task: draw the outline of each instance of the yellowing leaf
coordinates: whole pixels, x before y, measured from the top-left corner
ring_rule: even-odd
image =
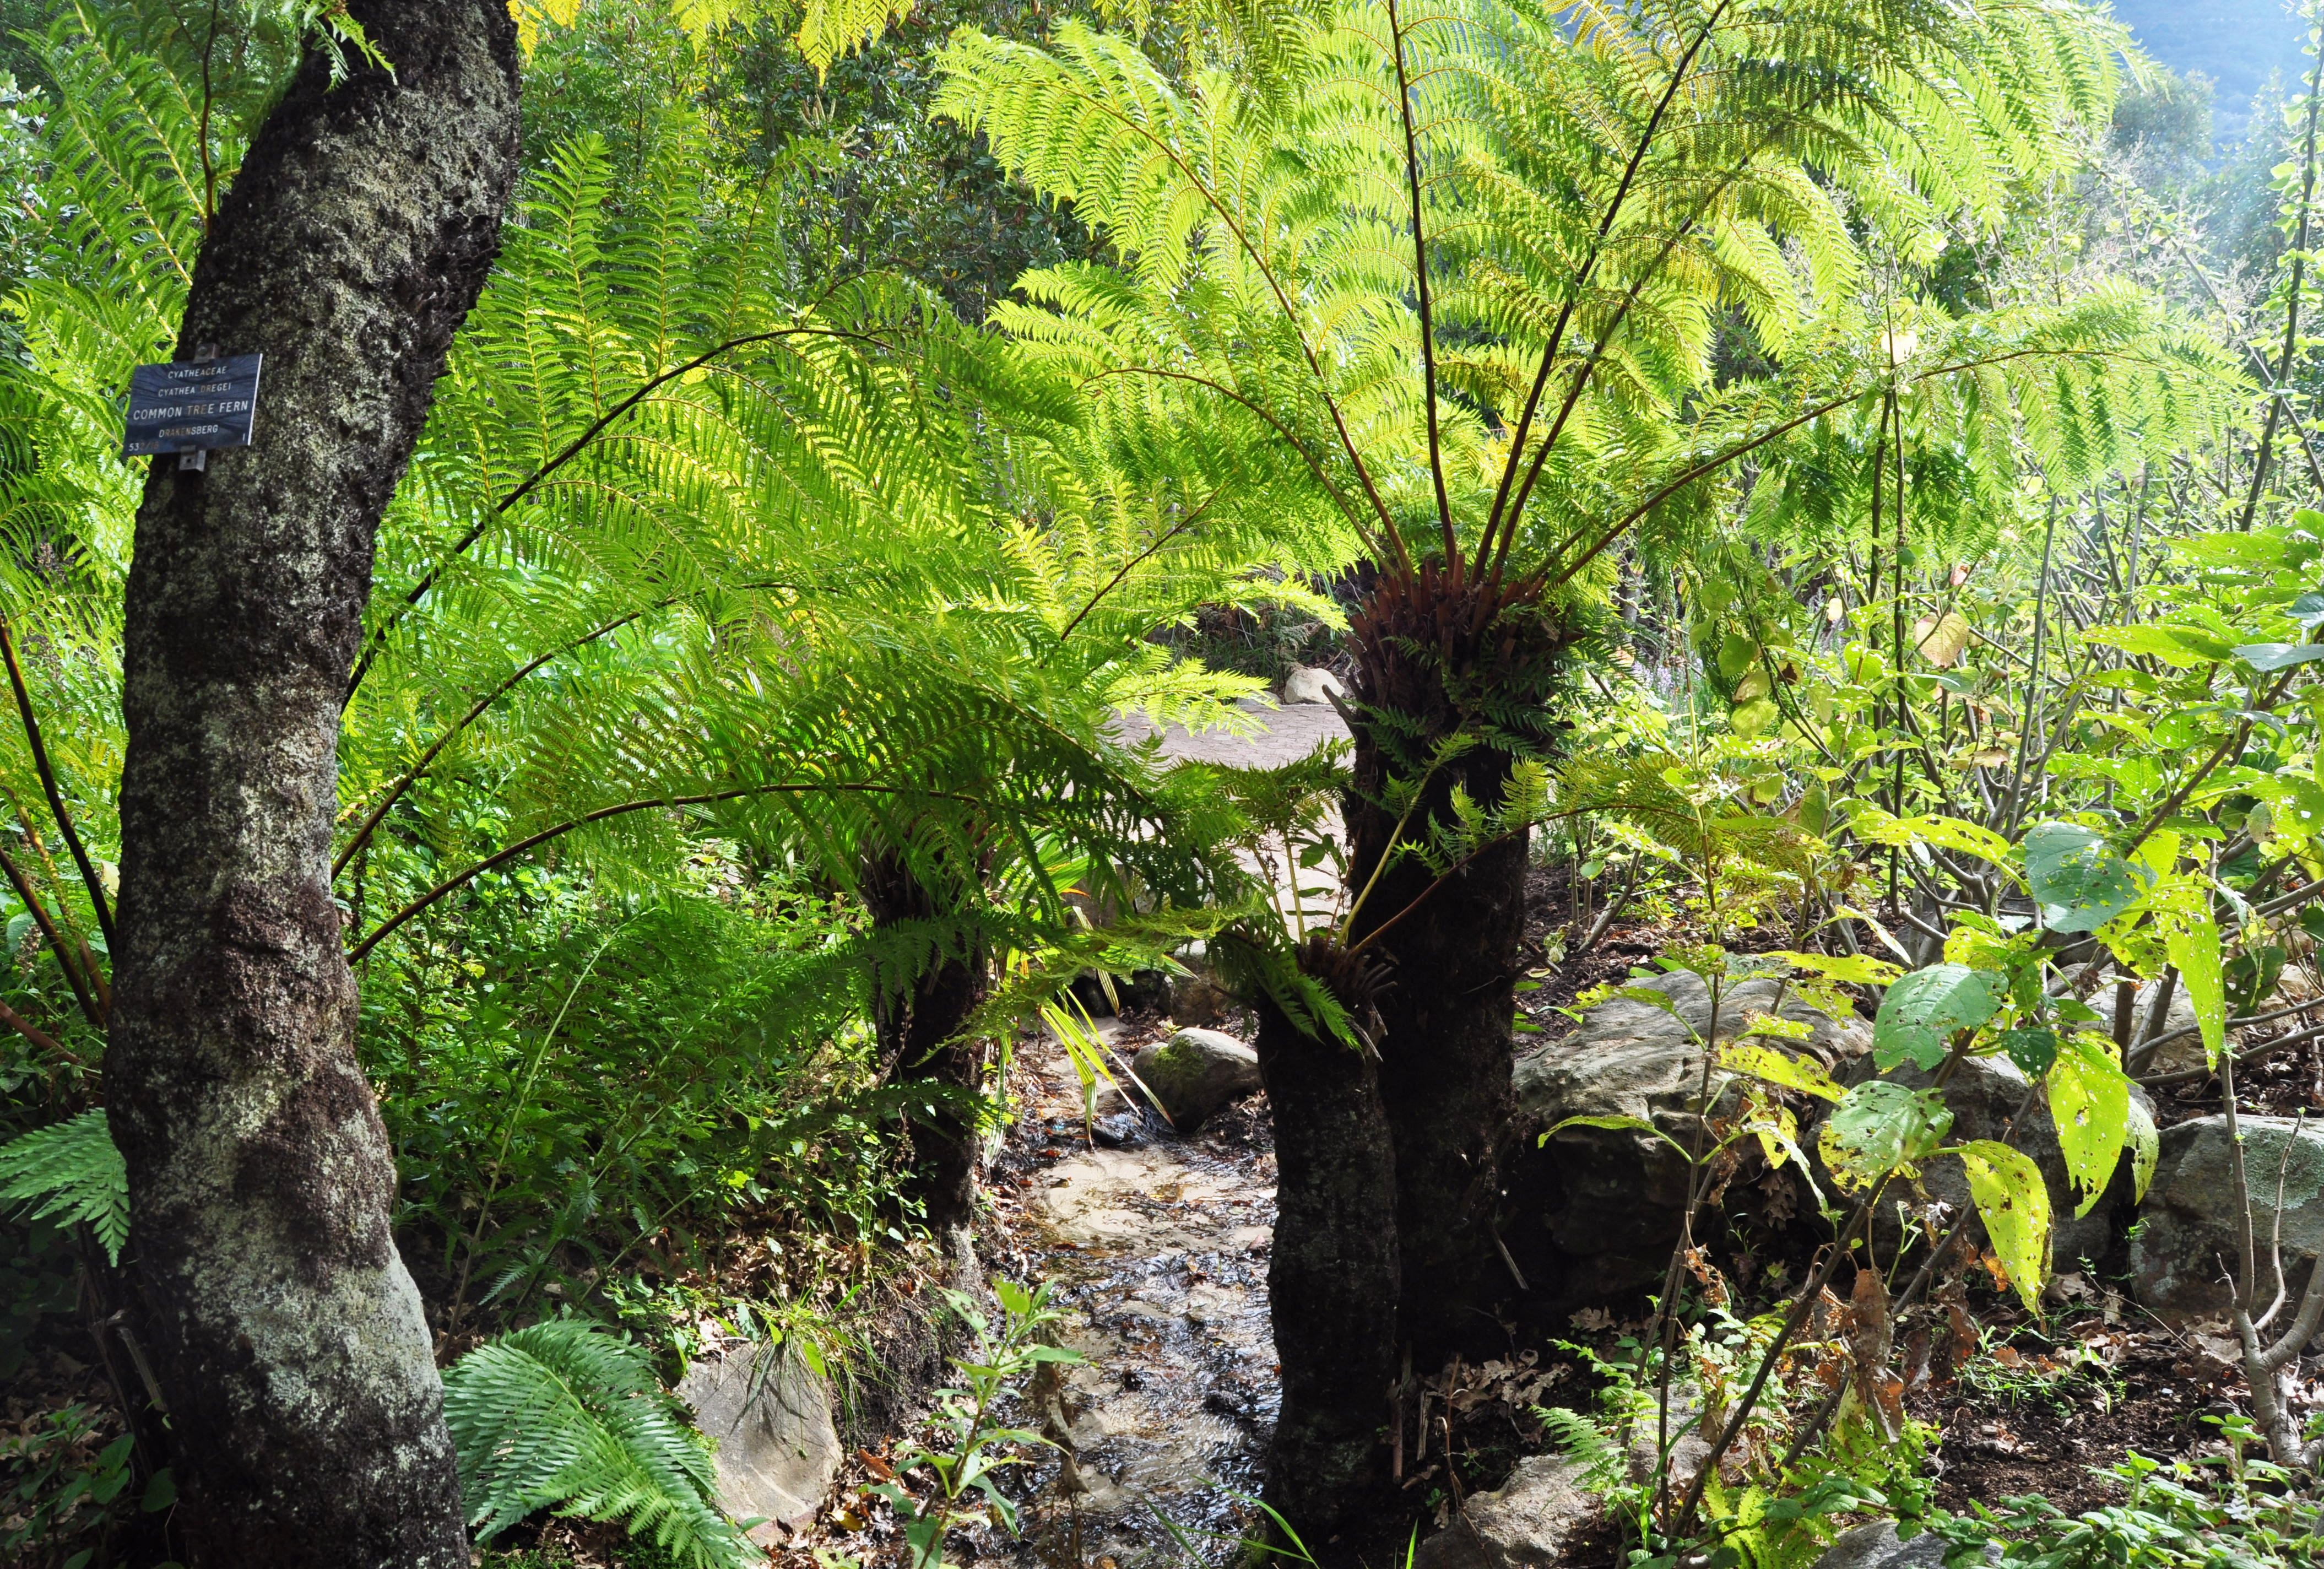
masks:
[[[2038,1311],[2039,1297],[2047,1277],[2052,1223],[2049,1195],[2038,1168],[2028,1156],[1997,1141],[1977,1140],[1954,1150],[1963,1161],[1972,1198],[2010,1283],[2030,1311]]]
[[[2113,1042],[2104,1036],[2082,1030],[2062,1042],[2045,1081],[2049,1103],[2070,1180],[2084,1195],[2077,1215],[2087,1215],[2110,1180],[2128,1132],[2131,1084],[2116,1060]]]
[[[1920,843],[1969,854],[1997,864],[2005,863],[2013,848],[2005,837],[1986,827],[1948,817],[1934,815],[1898,817],[1868,803],[1857,808],[1849,825],[1858,836],[1869,843],[1902,847]]]
[[[1719,1061],[1722,1068],[1836,1103],[1842,1100],[1846,1093],[1820,1065],[1767,1047],[1750,1044],[1730,1044],[1721,1049]]]
[[[2216,920],[2207,917],[2174,919],[2166,926],[2165,946],[2170,961],[2180,969],[2181,983],[2198,1020],[2209,1063],[2215,1067],[2224,1046],[2225,1002],[2219,930]]]
[[[545,21],[567,27],[573,25],[578,12],[579,0],[508,0],[508,8],[518,26],[521,54],[529,60],[538,46],[540,23]]]
[[[1916,651],[1932,665],[1939,669],[1950,668],[1960,660],[1972,636],[1970,625],[1957,611],[1948,611],[1940,618],[1923,617],[1914,623],[1914,633]]]

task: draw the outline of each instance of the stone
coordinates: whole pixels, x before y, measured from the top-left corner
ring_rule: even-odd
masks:
[[[1281,701],[1286,705],[1310,705],[1325,704],[1333,697],[1345,697],[1345,688],[1340,678],[1331,670],[1318,667],[1295,667],[1284,679]]]
[[[1215,1029],[1181,1029],[1164,1041],[1140,1049],[1131,1065],[1134,1075],[1177,1132],[1189,1133],[1218,1109],[1263,1087],[1257,1054],[1249,1045]]]
[[[732,1351],[710,1353],[692,1362],[676,1389],[704,1433],[717,1442],[714,1460],[719,1505],[738,1520],[759,1518],[748,1535],[763,1548],[781,1545],[786,1532],[807,1526],[820,1509],[837,1474],[842,1457],[828,1383],[794,1352],[748,1343]]]
[[[1627,1116],[1649,1121],[1684,1146],[1697,1121],[1687,1108],[1698,1091],[1704,1059],[1694,1037],[1711,1032],[1710,991],[1699,977],[1683,971],[1637,983],[1671,996],[1678,1015],[1618,996],[1590,1011],[1577,1031],[1518,1060],[1514,1077],[1520,1112],[1528,1126],[1543,1130],[1574,1116]],[[1574,1128],[1557,1134],[1539,1155],[1550,1167],[1545,1190],[1554,1194],[1545,1221],[1560,1251],[1580,1263],[1583,1296],[1617,1292],[1660,1280],[1682,1220],[1688,1182],[1687,1162],[1667,1143],[1637,1131]],[[1751,978],[1722,994],[1718,1037],[1732,1038],[1753,1014],[1771,1011],[1810,1028],[1805,1048],[1830,1066],[1854,1059],[1869,1048],[1869,1028],[1858,1020],[1834,1020],[1785,991],[1779,1006],[1775,981]],[[1529,1138],[1517,1151],[1520,1165],[1537,1160]]]
[[[1893,1521],[1883,1519],[1852,1528],[1837,1537],[1811,1569],[1940,1569],[1950,1545],[1942,1538],[1924,1533],[1906,1541],[1900,1538]],[[2000,1561],[2000,1547],[1989,1543],[1984,1548],[1984,1561],[1989,1564]]]
[[[1215,1025],[1228,1019],[1236,1006],[1233,996],[1205,971],[1196,970],[1170,978],[1167,1009],[1170,1020],[1179,1026],[1198,1028]]]
[[[2070,1269],[2077,1260],[2103,1260],[2112,1248],[2118,1219],[2112,1188],[2084,1216],[2074,1214],[2085,1196],[2071,1186],[2045,1095],[2036,1094],[2010,1141],[2033,1158],[2043,1175],[2052,1214],[2052,1257],[2057,1269]],[[2002,1139],[2019,1107],[2026,1103],[2029,1083],[2024,1073],[2006,1057],[1975,1057],[1963,1059],[1943,1094],[1954,1119],[1948,1143]],[[1949,1157],[1921,1163],[1921,1193],[1958,1211],[1971,1203],[1963,1167]],[[1876,1241],[1885,1251],[1900,1239],[1902,1221],[1895,1206],[1885,1203],[1876,1220]],[[1931,1086],[1935,1075],[1908,1064],[1884,1075],[1916,1090]],[[1850,1084],[1876,1076],[1872,1059],[1865,1058],[1840,1076]],[[1835,1196],[1812,1139],[1803,1135],[1828,1198]],[[2153,1103],[2144,1089],[2134,1086],[2132,1094],[2153,1115]],[[1972,1224],[1972,1236],[1982,1240],[1982,1227]]]
[[[2240,1226],[2225,1117],[2211,1116],[2179,1124],[2163,1132],[2158,1164],[2130,1244],[2133,1292],[2138,1304],[2175,1324],[2226,1313],[2233,1306],[2227,1280],[2236,1269]],[[2282,1180],[2282,1246],[2283,1266],[2293,1301],[2304,1291],[2311,1262],[2324,1252],[2324,1128],[2280,1118],[2243,1117],[2244,1155],[2262,1271],[2266,1270],[2279,1175]],[[2263,1289],[2263,1298],[2273,1296],[2272,1278]]]
[[[2142,983],[2133,996],[2133,1042],[2144,1042],[2151,1033],[2162,1038],[2144,1047],[2134,1065],[2135,1072],[2141,1075],[2179,1072],[2205,1066],[2206,1057],[2193,1006],[2184,984],[2173,986],[2170,1003],[2158,1030],[2154,1027],[2154,1016],[2162,983],[2159,979]],[[2111,984],[2102,984],[2090,1001],[2105,1017],[2105,1028],[2111,1029],[2114,992]]]
[[[1599,1522],[1600,1503],[1582,1487],[1583,1466],[1563,1456],[1538,1455],[1523,1459],[1501,1490],[1470,1496],[1462,1513],[1443,1530],[1422,1542],[1413,1556],[1412,1569],[1553,1569],[1563,1562],[1569,1547]]]

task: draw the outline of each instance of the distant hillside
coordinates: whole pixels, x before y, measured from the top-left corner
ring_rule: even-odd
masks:
[[[2182,74],[2200,72],[2215,83],[2215,132],[2223,141],[2241,138],[2252,100],[2272,71],[2280,70],[2289,81],[2304,69],[2303,28],[2279,0],[2115,0],[2114,12],[2130,25],[2149,54]]]

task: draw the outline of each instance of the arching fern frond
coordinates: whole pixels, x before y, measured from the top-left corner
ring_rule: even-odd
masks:
[[[458,1454],[468,1520],[481,1544],[538,1510],[621,1524],[691,1569],[734,1569],[759,1557],[743,1536],[716,1508],[710,1449],[659,1385],[645,1349],[584,1321],[561,1318],[513,1331],[467,1353],[444,1374],[445,1415]]]

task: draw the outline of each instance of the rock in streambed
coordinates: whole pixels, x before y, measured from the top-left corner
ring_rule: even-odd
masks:
[[[1189,1133],[1222,1106],[1260,1090],[1262,1084],[1256,1051],[1237,1038],[1212,1029],[1185,1029],[1139,1051],[1131,1065],[1133,1074],[1179,1133]]]

